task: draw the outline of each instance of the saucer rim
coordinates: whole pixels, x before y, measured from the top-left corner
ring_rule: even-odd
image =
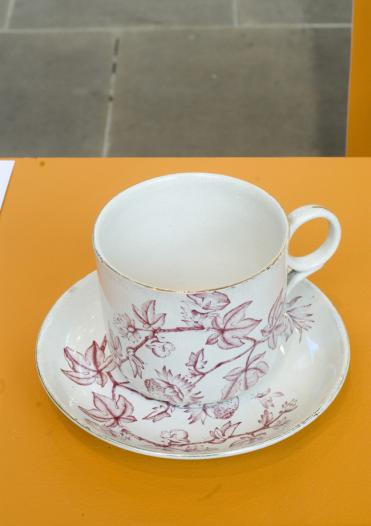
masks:
[[[76,282],[70,287],[57,299],[49,310],[42,323],[37,337],[35,349],[35,367],[42,386],[52,402],[67,418],[81,429],[96,438],[121,449],[151,457],[180,460],[207,460],[230,457],[248,453],[268,447],[284,440],[304,429],[328,409],[339,393],[344,384],[349,370],[350,360],[350,344],[348,332],[342,319],[336,308],[326,295],[319,287],[315,285],[308,279],[302,280],[319,293],[321,300],[325,300],[332,313],[343,344],[343,361],[342,370],[335,385],[321,405],[309,416],[280,435],[263,441],[257,444],[247,445],[235,450],[193,453],[157,451],[121,443],[113,438],[103,437],[93,431],[69,414],[53,396],[51,387],[48,387],[46,379],[42,374],[39,366],[40,342],[53,311],[65,298],[71,290],[88,280],[98,279],[96,271],[93,271]]]

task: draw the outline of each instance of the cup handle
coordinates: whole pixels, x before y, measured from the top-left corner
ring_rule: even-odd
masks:
[[[289,270],[288,277],[287,293],[290,293],[292,289],[297,283],[322,267],[335,252],[339,244],[341,236],[341,227],[337,218],[333,213],[326,209],[316,205],[308,205],[296,209],[288,215],[289,229],[289,237],[290,239],[298,228],[305,223],[313,219],[320,218],[325,218],[329,223],[329,230],[327,238],[319,248],[307,255],[299,257],[288,255],[288,266]]]

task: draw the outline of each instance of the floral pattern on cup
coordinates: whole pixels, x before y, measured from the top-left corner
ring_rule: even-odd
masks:
[[[109,326],[108,341],[116,365],[129,380],[138,379],[142,382],[143,390],[149,397],[176,405],[184,406],[200,403],[204,397],[202,385],[214,372],[225,381],[220,392],[220,400],[227,400],[257,384],[269,372],[269,364],[266,358],[268,352],[276,348],[281,338],[288,340],[295,331],[302,337],[303,332],[309,330],[313,323],[310,304],[302,304],[298,295],[286,303],[284,291],[282,289],[269,311],[266,324],[253,315],[253,301],[249,300],[233,307],[227,294],[217,291],[188,294],[182,303],[179,324],[172,326],[167,325],[167,313],[159,309],[157,300],[151,300],[139,305],[132,305],[130,313],[115,313]],[[177,352],[175,336],[194,331],[203,335],[203,347],[191,350],[186,361],[180,363],[177,370],[166,365],[166,359]],[[146,358],[148,353],[157,358],[159,366],[145,378]]]

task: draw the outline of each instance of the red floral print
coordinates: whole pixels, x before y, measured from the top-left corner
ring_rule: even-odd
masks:
[[[68,378],[81,385],[87,385],[95,383],[101,386],[105,385],[108,379],[107,373],[113,370],[116,366],[113,357],[105,355],[107,340],[104,338],[100,347],[97,342],[93,341],[84,354],[75,351],[68,347],[64,347],[64,354],[67,362],[71,369],[62,371]]]
[[[249,301],[242,304],[225,314],[222,320],[219,316],[212,319],[212,332],[206,343],[209,345],[217,344],[222,349],[230,349],[242,346],[249,338],[250,333],[254,330],[261,321],[248,317],[245,310],[253,303]]]
[[[93,403],[95,407],[92,409],[87,409],[80,407],[83,412],[95,421],[103,423],[107,427],[119,426],[127,422],[133,422],[137,420],[133,415],[133,406],[124,396],[120,395],[115,401],[106,396],[93,393]]]

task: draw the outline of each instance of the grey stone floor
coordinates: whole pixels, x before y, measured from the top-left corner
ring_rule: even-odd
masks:
[[[73,0],[0,0],[0,156],[224,156],[321,155],[344,155],[351,23],[352,0]]]

